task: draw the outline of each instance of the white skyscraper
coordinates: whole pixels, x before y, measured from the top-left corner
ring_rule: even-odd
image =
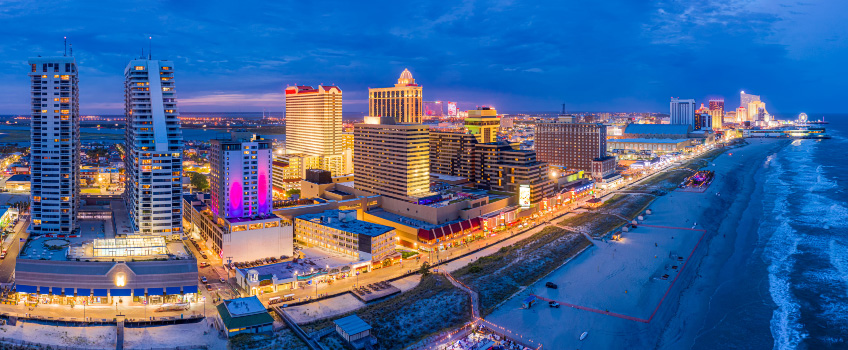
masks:
[[[759,95],[747,94],[743,91],[741,91],[740,94],[740,106],[743,107],[748,107],[749,103],[755,102],[759,102],[760,101],[760,97]]]
[[[670,107],[670,124],[675,124],[692,125],[694,128],[695,116],[695,112],[696,108],[694,99],[687,99],[671,98]]]
[[[125,69],[125,84],[126,146],[127,150],[125,159],[127,179],[125,197],[134,233],[167,235],[181,232],[181,172],[182,164],[181,155],[183,142],[178,115],[174,83],[173,62],[148,59],[138,59],[131,61]]]
[[[31,233],[36,234],[69,234],[77,230],[77,214],[79,203],[79,189],[78,185],[80,161],[78,78],[74,57],[61,56],[29,58],[30,69],[32,112],[31,141],[31,210],[32,220]]]

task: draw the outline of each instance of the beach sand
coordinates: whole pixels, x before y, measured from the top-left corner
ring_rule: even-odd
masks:
[[[716,172],[716,178],[705,193],[675,191],[659,198],[649,206],[653,214],[645,217],[645,224],[661,226],[687,228],[706,229],[706,234],[700,231],[646,227],[642,226],[624,235],[623,241],[599,242],[572,261],[509,300],[487,318],[491,322],[542,343],[545,349],[655,348],[662,334],[674,339],[665,330],[671,327],[671,321],[680,306],[680,293],[692,294],[684,308],[698,308],[708,303],[709,295],[687,288],[699,274],[699,267],[708,249],[732,250],[727,237],[717,234],[723,215],[716,215],[727,210],[737,197],[746,195],[744,191],[733,191],[737,187],[754,187],[753,175],[761,165],[767,155],[781,145],[780,141],[758,141],[746,146],[728,150],[705,168]],[[536,294],[546,298],[651,321],[647,323],[564,306],[558,309],[549,308],[545,303],[539,303],[529,310],[521,309],[521,301],[530,294]],[[685,260],[687,264],[658,309],[658,306]],[[554,290],[543,287],[546,281],[557,283],[560,289]],[[677,328],[685,328],[688,320],[676,318]],[[589,333],[584,341],[579,341],[579,335],[585,331]],[[668,348],[682,345],[670,339]],[[667,280],[659,279],[664,273],[669,275]],[[684,261],[679,261],[676,256],[682,256]]]

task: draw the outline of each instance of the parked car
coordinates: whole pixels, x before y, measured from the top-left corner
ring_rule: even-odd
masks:
[[[545,285],[548,288],[554,289],[558,289],[558,286],[555,284],[551,282],[546,282]]]
[[[201,282],[205,284],[206,283],[208,283],[208,281],[206,277],[204,276],[201,277]]]
[[[207,284],[206,283],[205,287],[207,291],[212,291],[212,289],[211,285]]]
[[[226,279],[224,278],[219,278],[220,282],[222,283],[226,283]]]
[[[549,303],[549,307],[554,308],[559,308],[560,306],[560,304],[559,303],[554,301],[550,301]]]

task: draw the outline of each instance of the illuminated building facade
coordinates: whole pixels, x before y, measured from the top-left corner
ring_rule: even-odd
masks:
[[[77,65],[72,56],[30,58],[31,104],[31,197],[32,234],[70,234],[78,230],[77,216],[79,201],[80,136],[79,125],[79,99]]]
[[[747,108],[748,104],[754,102],[758,102],[760,101],[760,97],[759,95],[747,94],[743,91],[741,91],[740,94],[740,106],[745,107]]]
[[[670,124],[687,125],[695,126],[695,99],[687,99],[671,98],[670,107]]]
[[[260,216],[270,213],[273,208],[272,201],[271,174],[271,141],[255,138],[248,141],[233,140],[229,141],[211,140],[212,150],[210,154],[210,189],[213,213],[224,218],[234,218]]]
[[[133,231],[144,235],[180,233],[181,227],[181,197],[182,156],[183,141],[177,107],[175,87],[173,62],[148,59],[131,60],[125,69],[125,111],[127,126],[125,131],[127,154],[125,161],[127,184],[124,194]]]
[[[535,136],[535,148],[539,161],[573,170],[582,170],[588,172],[592,171],[592,160],[606,156],[607,140],[606,135],[607,129],[603,124],[587,123],[575,123],[556,121],[541,121],[536,123]]]
[[[712,119],[712,130],[722,129],[725,112],[724,107],[724,99],[709,99],[709,113]]]
[[[475,135],[479,143],[489,143],[497,141],[497,136],[500,125],[500,120],[495,109],[488,107],[482,107],[475,110],[468,110],[468,116],[464,120],[464,125],[470,134]]]
[[[285,89],[286,119],[286,148],[289,153],[300,153],[313,156],[337,155],[342,153],[341,144],[341,135],[343,131],[342,120],[342,90],[335,86],[320,86],[316,89],[309,86],[291,86]]]
[[[423,117],[423,106],[422,87],[415,83],[411,73],[407,68],[401,74],[395,87],[385,88],[369,88],[369,115],[377,117],[393,117],[398,124],[421,124]]]
[[[316,247],[350,256],[360,260],[379,262],[395,253],[395,248],[397,241],[395,228],[374,223],[357,220],[355,210],[344,211],[340,210],[328,210],[320,213],[300,215],[294,218],[295,234],[298,241],[310,247]]]
[[[518,193],[521,186],[529,186],[529,202],[535,203],[553,193],[553,183],[548,176],[548,164],[537,160],[537,152],[530,150],[519,150],[512,148],[507,142],[496,142],[492,143],[477,144],[475,148],[475,163],[479,165],[479,169],[475,181],[478,187],[491,190]]]
[[[410,200],[431,194],[429,190],[429,130],[427,126],[416,124],[396,124],[393,117],[365,117],[365,123],[354,124],[354,165],[355,189],[372,194],[403,200]]]

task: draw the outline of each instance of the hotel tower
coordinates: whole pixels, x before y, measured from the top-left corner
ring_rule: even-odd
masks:
[[[210,182],[212,210],[215,215],[226,218],[237,218],[261,216],[269,214],[273,208],[272,203],[271,174],[271,141],[263,140],[255,137],[250,140],[212,140],[210,156]]]
[[[164,235],[181,232],[181,177],[182,163],[181,156],[183,141],[178,115],[174,82],[173,62],[148,59],[131,60],[124,71],[125,77],[126,151],[125,164],[127,179],[126,190],[124,194],[132,226],[135,233]]]
[[[411,73],[407,68],[401,74],[395,87],[385,88],[377,88],[369,89],[369,115],[375,117],[393,117],[400,124],[421,124],[423,116],[423,106],[422,87],[415,83]]]
[[[335,86],[320,86],[316,89],[309,86],[289,86],[285,91],[286,127],[286,147],[288,153],[299,153],[310,156],[325,156],[342,154],[341,136],[343,131],[342,120],[342,90]]]
[[[79,189],[78,185],[80,161],[80,153],[78,83],[77,67],[74,58],[70,56],[30,58],[31,102],[32,121],[31,134],[31,212],[32,218],[31,233],[36,234],[69,234],[78,230],[77,215],[79,204]]]

